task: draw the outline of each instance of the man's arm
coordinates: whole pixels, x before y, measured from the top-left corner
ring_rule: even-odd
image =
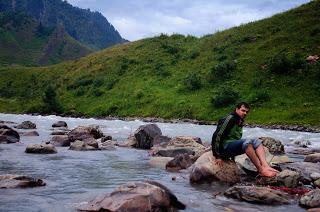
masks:
[[[222,148],[223,142],[229,134],[232,128],[236,123],[236,121],[233,115],[228,115],[223,122],[220,128],[217,133],[216,140],[218,143],[219,141],[219,147]]]

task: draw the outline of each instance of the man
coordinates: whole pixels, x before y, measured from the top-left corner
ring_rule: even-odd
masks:
[[[213,155],[217,158],[216,162],[218,165],[222,165],[224,159],[228,159],[233,158],[238,155],[246,153],[257,169],[261,176],[272,177],[277,175],[278,171],[270,167],[266,160],[265,153],[264,149],[260,140],[258,139],[241,139],[242,135],[242,129],[244,120],[250,109],[249,103],[242,102],[237,104],[235,110],[224,118],[220,119],[218,123],[217,128],[212,137],[212,149]]]

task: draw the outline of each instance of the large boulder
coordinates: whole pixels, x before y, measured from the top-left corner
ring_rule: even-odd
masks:
[[[11,128],[5,125],[0,125],[0,143],[14,143],[19,142],[20,138],[19,133]]]
[[[201,156],[202,154],[206,152],[206,147],[202,144],[201,139],[197,137],[187,136],[178,136],[173,138],[172,138],[167,145],[167,149],[185,148],[189,148],[195,152],[195,157],[197,158]]]
[[[16,126],[15,127],[15,128],[20,129],[36,129],[36,124],[35,124],[30,121],[23,121],[22,123]]]
[[[320,189],[316,189],[307,193],[300,198],[299,203],[302,207],[311,208],[320,207]]]
[[[229,197],[241,200],[248,202],[273,205],[278,204],[288,204],[289,200],[288,195],[280,191],[274,190],[270,188],[266,187],[246,186],[236,186],[229,188],[224,194],[228,197]]]
[[[304,162],[309,162],[316,163],[320,162],[320,153],[316,153],[308,155],[307,155],[304,160]]]
[[[69,132],[68,135],[70,142],[73,142],[77,140],[88,142],[92,142],[92,140],[98,139],[104,136],[102,132],[100,130],[98,126],[78,126]]]
[[[57,151],[54,145],[50,144],[28,144],[25,151],[26,153],[43,154],[52,154],[57,153]]]
[[[30,177],[18,175],[13,175],[10,174],[6,175],[0,175],[0,188],[23,188],[30,187],[45,186],[46,184],[40,179],[35,179]]]
[[[261,140],[263,145],[268,148],[269,152],[272,154],[283,154],[285,153],[284,149],[284,145],[281,142],[281,141],[275,139],[270,137],[260,137],[259,139]]]
[[[186,169],[192,165],[193,163],[192,159],[190,158],[189,154],[182,154],[175,156],[173,160],[169,161],[166,165],[166,169],[171,170],[175,170]]]
[[[311,174],[319,172],[320,168],[320,163],[301,162],[295,162],[291,163],[279,164],[281,169],[283,170],[286,169],[292,170],[300,173],[301,175],[301,182],[303,182],[305,184],[309,184],[313,181],[311,178]]]
[[[148,125],[143,125],[138,128],[135,132],[134,135],[135,140],[136,138],[136,143],[134,146],[135,148],[144,149],[151,149],[151,148],[153,145],[153,141],[156,136],[158,136],[162,135],[162,133],[159,127],[155,124],[146,124]]]
[[[212,155],[212,152],[206,152],[197,159],[192,168],[192,170],[190,174],[190,182],[194,183],[211,180],[217,179],[224,182],[232,183],[236,183],[240,181],[240,172],[235,162],[231,161],[224,161],[221,167],[219,165],[215,163],[216,158]]]
[[[95,199],[91,201],[86,205],[78,209],[81,211],[137,211],[141,212],[160,211],[176,211],[180,209],[185,209],[186,206],[178,200],[176,196],[167,188],[159,183],[152,181],[146,181],[144,182],[136,182],[128,183],[119,187],[114,191],[110,194],[105,196],[100,196]]]
[[[55,146],[63,147],[70,146],[70,141],[68,135],[56,135],[52,137],[50,141],[50,143],[54,145]]]
[[[58,121],[52,124],[52,126],[53,128],[58,127],[67,127],[67,123],[64,121]]]

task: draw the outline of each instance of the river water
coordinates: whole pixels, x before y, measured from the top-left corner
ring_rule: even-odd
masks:
[[[168,172],[162,168],[156,167],[149,164],[148,151],[117,147],[116,150],[100,151],[87,151],[81,152],[68,150],[68,147],[57,147],[58,153],[46,155],[28,154],[24,153],[27,143],[38,143],[49,140],[52,129],[51,125],[57,121],[66,121],[70,130],[79,125],[98,125],[104,134],[112,136],[114,140],[123,141],[141,125],[146,123],[138,120],[132,121],[71,118],[55,116],[38,116],[7,114],[0,114],[0,120],[14,122],[18,124],[27,120],[31,121],[37,125],[37,131],[40,136],[34,137],[21,136],[20,143],[10,144],[0,144],[0,174],[19,174],[43,179],[47,185],[43,187],[20,189],[0,189],[0,211],[75,211],[77,207],[100,195],[111,193],[118,186],[131,181],[141,181],[145,179],[156,180],[170,189],[178,198],[182,202],[187,205],[186,211],[267,211],[305,211],[298,206],[294,197],[291,204],[283,206],[267,206],[250,204],[227,198],[222,195],[215,196],[216,192],[222,192],[229,187],[221,182],[198,185],[191,185],[188,180],[188,175],[184,172]],[[255,128],[244,128],[244,137],[252,137],[267,136],[281,140],[285,145],[297,140],[307,140],[311,142],[313,147],[320,148],[320,133],[313,133]],[[184,135],[200,137],[203,142],[209,142],[216,126],[210,125],[198,125],[187,123],[180,124],[164,123],[157,123],[163,134],[171,137]],[[295,158],[291,156],[294,161],[302,158]],[[11,127],[17,124],[6,124]],[[176,180],[172,181],[174,175]]]

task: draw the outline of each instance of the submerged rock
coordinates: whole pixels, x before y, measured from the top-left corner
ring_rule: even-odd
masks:
[[[189,155],[190,154],[181,154],[176,156],[175,156],[173,160],[169,161],[166,165],[166,169],[173,170],[187,169],[189,167],[193,164],[193,162]]]
[[[268,148],[269,152],[272,154],[283,154],[285,153],[284,149],[284,145],[281,142],[281,141],[275,139],[270,137],[260,137],[259,139],[261,140],[263,145]]]
[[[152,166],[162,168],[166,168],[166,164],[170,161],[174,159],[171,157],[151,157],[149,161],[149,164]]]
[[[53,129],[54,128],[59,127],[68,127],[66,122],[64,121],[58,121],[52,124]]]
[[[280,191],[274,190],[270,188],[266,187],[246,186],[234,186],[225,191],[225,196],[245,201],[247,202],[265,204],[287,204],[289,203],[289,199],[288,195]]]
[[[192,168],[192,170],[190,174],[190,182],[195,183],[211,180],[217,179],[224,182],[232,183],[236,183],[240,181],[240,172],[235,162],[231,161],[224,161],[221,167],[219,165],[215,163],[215,158],[212,154],[212,152],[207,152],[200,156],[194,164]]]
[[[30,131],[28,132],[20,132],[18,133],[22,136],[39,136],[39,133],[36,131]]]
[[[16,126],[15,127],[15,128],[20,129],[36,129],[36,124],[35,124],[30,121],[23,121],[22,123]]]
[[[57,151],[54,145],[50,144],[28,144],[25,151],[26,153],[43,154],[52,154],[57,153]]]
[[[128,183],[119,187],[109,195],[97,197],[97,198],[91,201],[86,205],[77,210],[84,211],[137,211],[141,212],[158,211],[176,211],[180,209],[185,209],[186,206],[178,200],[176,196],[167,188],[159,183],[152,181],[147,181],[143,182],[136,182]]]
[[[35,179],[30,177],[18,175],[13,175],[7,174],[9,175],[0,175],[0,188],[23,188],[30,187],[45,186],[46,184],[40,179]]]
[[[96,139],[98,139],[104,136],[102,132],[100,131],[99,127],[95,126],[79,126],[69,132],[68,135],[70,142],[73,142],[77,140],[84,141],[88,140],[89,141]]]
[[[19,133],[11,128],[5,125],[0,125],[0,143],[5,143],[9,144],[10,143],[14,143],[19,142],[20,138]]]
[[[86,151],[97,150],[101,150],[97,147],[95,147],[88,145],[86,142],[78,140],[74,142],[73,141],[70,145],[70,149],[69,147],[70,150],[81,151]]]
[[[320,189],[316,189],[307,193],[300,198],[299,203],[302,207],[310,208],[319,207],[320,207]]]

